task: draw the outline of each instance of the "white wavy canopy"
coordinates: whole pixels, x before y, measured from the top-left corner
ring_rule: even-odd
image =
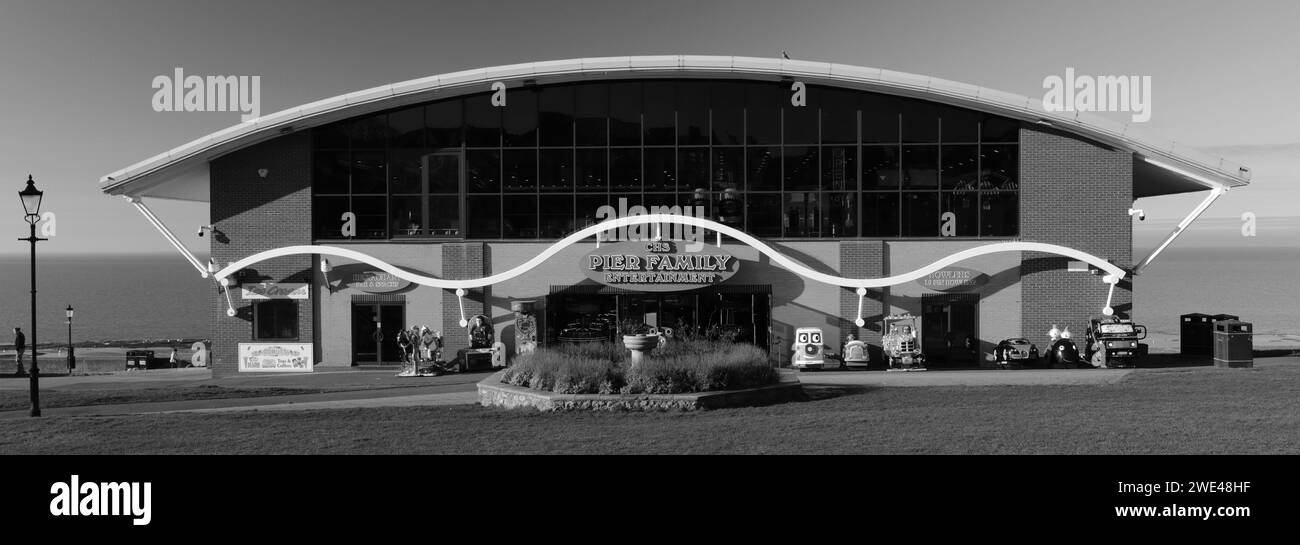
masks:
[[[952,264],[976,257],[995,253],[1033,251],[1060,255],[1083,261],[1107,272],[1106,282],[1113,285],[1126,275],[1122,269],[1094,255],[1059,245],[1028,242],[1002,242],[966,249],[947,256],[921,268],[906,273],[880,278],[848,278],[819,272],[782,254],[762,241],[740,230],[706,219],[674,214],[645,214],[609,220],[580,230],[556,242],[531,259],[511,269],[484,278],[461,280],[451,280],[411,273],[370,255],[340,247],[311,245],[289,246],[260,252],[230,264],[214,274],[215,280],[222,281],[239,270],[259,262],[288,255],[315,254],[339,257],[365,263],[397,277],[419,285],[445,289],[468,289],[492,285],[520,276],[537,267],[564,249],[599,233],[628,226],[648,224],[673,224],[693,226],[727,235],[769,257],[773,263],[801,277],[831,285],[849,288],[880,288],[915,281]]]

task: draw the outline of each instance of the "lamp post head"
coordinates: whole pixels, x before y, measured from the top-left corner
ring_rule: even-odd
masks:
[[[66,317],[70,320],[72,319],[74,314],[74,310],[72,306],[68,305],[65,312],[66,312]]]
[[[30,223],[35,223],[34,218],[39,218],[39,211],[43,193],[35,187],[33,177],[29,174],[26,188],[19,193],[25,212],[26,217]]]

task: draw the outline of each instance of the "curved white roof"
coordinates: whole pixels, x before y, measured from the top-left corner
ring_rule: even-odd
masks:
[[[526,63],[456,72],[401,82],[337,96],[266,115],[211,134],[102,177],[103,191],[108,194],[208,201],[208,162],[227,153],[292,132],[391,108],[473,93],[488,92],[492,83],[500,80],[510,87],[519,87],[527,80],[540,85],[569,81],[664,77],[689,78],[728,78],[774,80],[789,76],[810,84],[830,85],[944,103],[1044,125],[1140,155],[1164,175],[1162,180],[1152,180],[1162,188],[1135,192],[1139,196],[1190,190],[1187,183],[1170,183],[1170,179],[1191,183],[1191,190],[1218,187],[1228,189],[1249,183],[1250,169],[1218,157],[1207,155],[1179,143],[1141,135],[1134,123],[1122,123],[1084,112],[1048,112],[1040,100],[938,78],[874,68],[797,60],[720,56],[673,55],[590,58]]]

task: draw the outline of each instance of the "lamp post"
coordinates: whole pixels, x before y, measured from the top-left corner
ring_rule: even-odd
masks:
[[[47,239],[37,237],[35,225],[40,218],[39,211],[43,195],[35,186],[30,173],[26,188],[19,192],[20,199],[23,205],[25,213],[25,220],[30,224],[30,237],[17,239],[30,241],[31,255],[30,263],[31,279],[31,346],[32,350],[30,380],[30,393],[31,407],[30,416],[35,417],[41,416],[39,404],[39,370],[37,362],[36,294],[36,243]]]
[[[75,367],[75,357],[72,344],[72,324],[74,312],[73,307],[69,304],[66,309],[65,313],[67,318],[68,332],[68,351],[67,356],[68,374],[71,376]]]

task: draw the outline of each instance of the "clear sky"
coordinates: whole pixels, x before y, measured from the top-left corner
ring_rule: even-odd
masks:
[[[1152,76],[1152,119],[1144,128],[1166,138],[1188,143],[1252,167],[1255,181],[1246,190],[1230,192],[1206,216],[1232,219],[1249,210],[1262,218],[1300,217],[1300,109],[1296,105],[1300,77],[1300,2],[1142,1],[732,1],[569,1],[523,2],[354,1],[0,0],[0,186],[20,191],[29,172],[46,192],[46,209],[58,213],[58,237],[42,246],[42,253],[165,252],[172,249],[127,203],[99,192],[100,176],[238,122],[238,113],[157,113],[150,106],[152,78],[182,66],[188,75],[261,75],[262,114],[364,88],[456,70],[521,62],[582,57],[659,54],[704,54],[778,57],[783,49],[793,58],[870,66],[935,76],[1041,98],[1043,78],[1074,67],[1079,74]],[[193,234],[207,219],[206,204],[149,203],[193,249],[203,251],[208,241]],[[1177,220],[1200,199],[1195,195],[1143,199],[1151,226]],[[0,200],[0,221],[16,235],[26,235],[17,196]],[[26,252],[25,243],[0,244],[0,255]]]

